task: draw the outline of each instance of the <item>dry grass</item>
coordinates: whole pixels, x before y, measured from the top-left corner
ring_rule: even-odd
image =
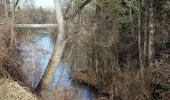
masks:
[[[28,90],[30,89],[21,86],[16,82],[12,81],[14,80],[21,81],[21,82],[23,85],[25,80],[26,81],[24,76],[20,69],[22,62],[21,57],[20,59],[16,48],[17,44],[17,43],[10,44],[11,38],[11,24],[10,20],[3,18],[3,20],[0,20],[0,100],[37,100],[37,98]],[[11,79],[8,79],[9,78]]]
[[[90,69],[92,70],[83,70],[75,69],[71,74],[72,79],[78,81],[80,83],[88,83],[88,85],[97,86],[98,86],[100,80],[94,70]]]
[[[141,95],[139,91],[140,91],[140,81],[135,77],[131,77],[134,75],[132,75],[128,72],[126,72],[122,74],[114,73],[115,72],[106,73],[102,75],[99,73],[95,73],[95,71],[93,70],[87,70],[89,71],[81,70],[75,70],[72,74],[72,79],[80,83],[86,84],[98,90],[99,94],[101,94],[102,97],[103,95],[103,94],[110,97],[112,94],[115,99],[113,100],[118,100],[115,98],[122,98],[124,100],[129,100],[133,98],[137,98]],[[103,99],[99,97],[99,99]]]
[[[21,81],[24,83],[25,83],[25,79],[24,79],[25,77],[22,72],[21,73],[20,67],[22,64],[23,63],[21,58],[20,57],[19,52],[17,50],[17,45],[20,44],[16,42],[16,43],[11,44],[11,27],[10,20],[0,20],[0,48],[0,67],[1,69],[0,74],[1,76],[5,75],[3,73],[4,71],[8,73],[13,79]]]
[[[28,88],[24,87],[21,87],[18,83],[11,80],[9,79],[4,78],[0,79],[0,100],[38,100],[36,96],[31,93]]]

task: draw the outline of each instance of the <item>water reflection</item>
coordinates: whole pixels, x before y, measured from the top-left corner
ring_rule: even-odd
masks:
[[[45,32],[38,35],[35,35],[35,37],[33,41],[38,41],[34,43],[33,42],[23,41],[19,48],[24,59],[24,65],[23,69],[28,77],[28,80],[32,87],[35,88],[38,84],[39,81],[43,74],[51,56],[52,50],[53,50],[54,40],[55,40],[53,36]],[[61,60],[56,71],[52,81],[49,87],[50,90],[54,89],[56,86],[57,85],[61,87],[65,87],[78,88],[77,84],[70,79],[69,76],[68,71],[69,73],[69,67],[64,64],[64,60]],[[82,86],[80,86],[80,91],[82,96],[82,100],[95,100],[95,93],[91,92],[88,87]],[[62,77],[60,81],[60,84],[57,84],[61,75],[62,73]]]

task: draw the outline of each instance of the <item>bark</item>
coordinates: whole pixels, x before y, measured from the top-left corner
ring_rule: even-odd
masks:
[[[143,62],[146,67],[148,64],[148,0],[145,0],[145,15],[144,28],[144,52],[143,52],[144,54],[143,57],[144,55],[143,60],[145,62]]]
[[[132,8],[132,1],[130,1],[130,6],[129,4],[130,12],[129,10],[130,15],[131,25],[131,33],[134,34],[134,28],[133,21]]]
[[[142,51],[141,38],[142,30],[141,23],[142,25],[141,20],[141,0],[139,0],[139,8],[138,21],[138,44],[139,58],[139,63],[140,67],[141,67],[143,63],[142,60]]]
[[[93,0],[87,0],[85,1],[79,6],[77,10],[75,10],[75,12],[71,15],[68,17],[65,16],[65,19],[72,19],[81,12],[86,5],[92,1]],[[67,12],[68,12],[68,11],[67,10]]]
[[[15,2],[14,9],[18,6],[19,0],[18,0]]]
[[[139,1],[139,7],[138,22],[138,44],[139,58],[140,73],[141,81],[141,88],[143,93],[145,94],[146,93],[145,82],[145,77],[144,72],[145,74],[145,69],[143,63],[143,58],[142,60],[143,56],[142,41],[141,37],[142,35],[142,19],[141,15],[142,17],[141,12],[142,12],[141,9],[142,5],[142,1],[140,0]]]
[[[6,18],[9,18],[10,16],[11,11],[10,7],[11,9],[10,5],[11,5],[9,0],[5,0],[5,4],[6,8],[5,7],[6,11]]]
[[[12,23],[11,28],[11,38],[10,45],[16,44],[15,43],[15,13],[14,4],[14,0],[10,3],[12,3],[11,6],[12,6],[11,9],[11,25]]]
[[[154,8],[153,10],[154,7],[153,6],[154,0],[149,0],[149,9],[148,18],[149,30],[148,28],[149,32],[149,40],[148,44],[149,42],[148,49],[148,56],[149,66],[152,66],[152,62],[154,53],[154,35],[155,31],[154,26]]]
[[[66,42],[65,38],[64,37],[65,32],[64,27],[65,25],[62,11],[60,2],[59,0],[55,0],[56,18],[57,16],[58,26],[58,34],[54,48],[51,59],[50,60],[46,69],[42,78],[37,87],[36,91],[48,90],[48,87],[51,82],[53,78],[53,76],[62,56]]]
[[[7,0],[4,1],[5,5],[5,16],[7,20],[8,18],[8,4]]]

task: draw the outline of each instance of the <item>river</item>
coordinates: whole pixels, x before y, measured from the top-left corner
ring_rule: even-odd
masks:
[[[18,47],[22,56],[24,63],[22,69],[27,76],[28,83],[30,84],[32,88],[36,88],[36,87],[42,76],[45,70],[51,56],[55,40],[53,35],[47,32],[43,31],[38,31],[37,30],[36,35],[31,34],[29,37],[29,35],[25,35],[27,36],[24,41],[22,41],[21,45]],[[60,63],[57,68],[55,74],[51,83],[49,86],[49,90],[52,90],[56,88],[56,85],[60,87],[67,88],[79,88],[81,94],[82,100],[95,100],[96,98],[96,93],[94,92],[86,86],[77,85],[74,81],[71,80],[69,76],[69,67],[64,60],[61,60]],[[61,77],[62,70],[63,72],[62,77],[60,81],[60,84],[57,85],[60,75]]]

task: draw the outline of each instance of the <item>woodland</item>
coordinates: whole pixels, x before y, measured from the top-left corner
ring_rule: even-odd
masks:
[[[169,100],[170,98],[170,0],[53,0],[55,8],[51,9],[50,8],[38,7],[35,4],[35,0],[0,0],[0,100]],[[72,86],[64,87],[62,80],[66,73],[69,80],[73,82],[76,86]],[[49,54],[48,50],[42,48],[38,48],[36,43],[42,43],[46,46],[52,45],[52,47],[46,47],[51,50],[49,58],[41,59]],[[41,41],[35,39],[41,35],[40,34],[44,36],[40,38],[51,36],[50,40],[54,43],[48,44],[47,40]],[[63,66],[57,79],[54,79],[56,72],[60,67],[62,61]],[[92,92],[95,96],[88,96],[83,92],[83,87],[87,88],[88,93]],[[53,89],[50,89],[50,85],[53,81],[57,81],[57,82]],[[43,69],[42,67],[41,62],[47,63]],[[35,78],[34,80],[29,76],[31,75]],[[33,82],[34,86],[30,83]]]

